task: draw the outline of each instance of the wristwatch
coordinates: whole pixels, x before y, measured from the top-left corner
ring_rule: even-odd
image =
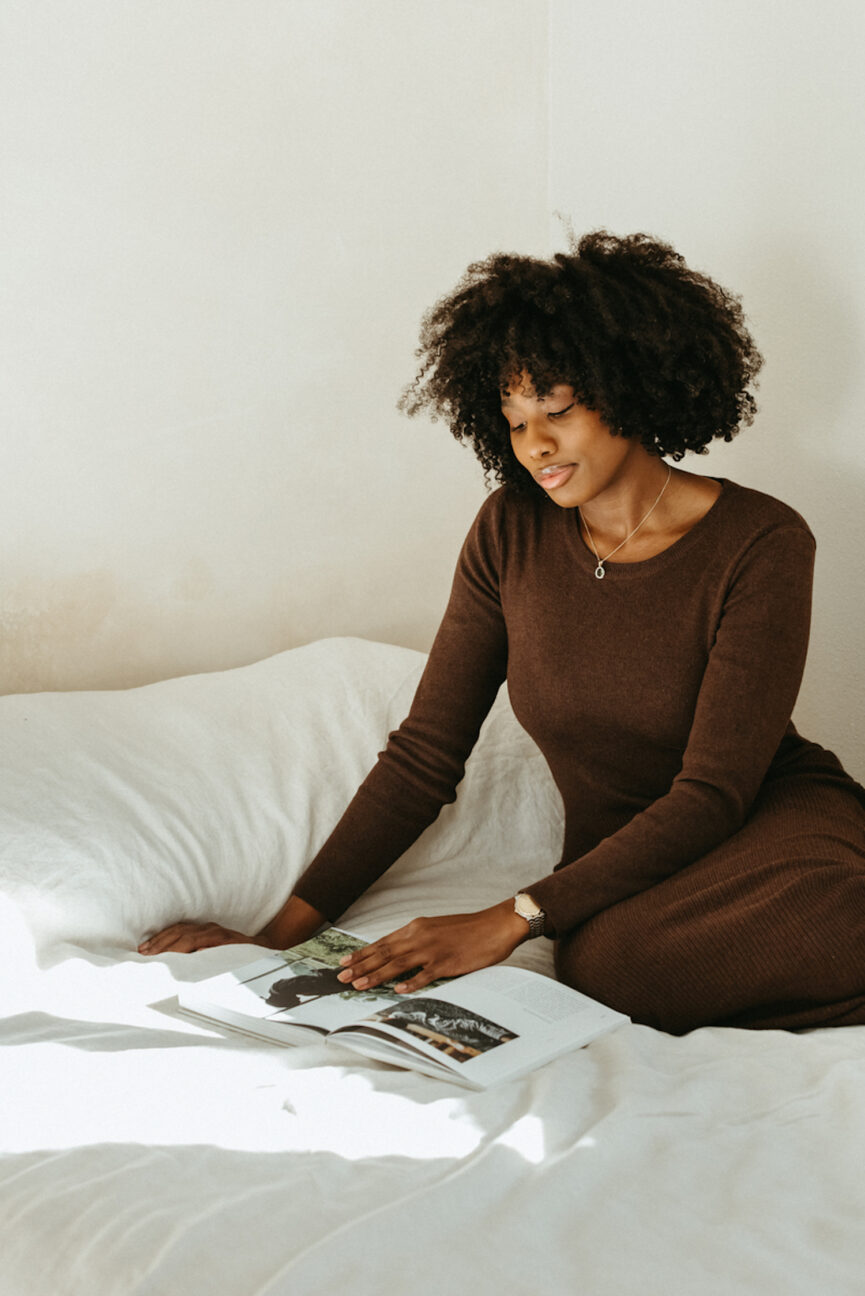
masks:
[[[543,935],[546,918],[544,911],[540,908],[528,893],[518,892],[514,898],[514,911],[527,921],[529,929],[529,940]]]

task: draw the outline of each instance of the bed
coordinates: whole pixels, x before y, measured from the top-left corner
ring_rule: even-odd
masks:
[[[476,1093],[319,1044],[285,1049],[194,1023],[176,1011],[178,986],[251,960],[257,951],[238,945],[148,960],[135,952],[141,936],[179,917],[211,917],[240,930],[255,930],[269,917],[338,816],[408,704],[425,659],[417,652],[355,638],[314,643],[246,667],[115,692],[48,693],[0,698],[0,984],[2,996],[2,1159],[0,1163],[0,1291],[9,1296],[157,1296],[180,1291],[211,1296],[312,1296],[319,1293],[547,1293],[804,1296],[865,1290],[865,1028],[791,1034],[707,1028],[678,1039],[631,1024],[508,1085]],[[375,937],[413,916],[480,907],[509,893],[558,857],[562,810],[540,753],[515,722],[504,690],[484,728],[457,799],[394,868],[343,917],[342,926]],[[548,941],[522,945],[513,960],[550,974]]]

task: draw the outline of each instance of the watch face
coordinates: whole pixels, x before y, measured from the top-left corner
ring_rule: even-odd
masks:
[[[524,893],[518,893],[515,898],[515,908],[518,913],[527,919],[541,915],[542,911],[538,905],[534,902],[528,894]]]

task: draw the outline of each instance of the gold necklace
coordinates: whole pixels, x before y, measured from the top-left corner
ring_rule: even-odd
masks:
[[[594,571],[594,576],[598,579],[604,579],[605,573],[604,564],[622,548],[636,533],[648,519],[660,501],[669,483],[672,473],[671,465],[667,465],[667,476],[657,497],[647,512],[634,528],[617,547],[602,559],[600,558],[587,521],[580,511],[580,516],[592,549],[597,561],[597,566]]]

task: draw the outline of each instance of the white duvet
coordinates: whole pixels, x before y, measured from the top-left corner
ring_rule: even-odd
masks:
[[[795,1035],[706,1028],[679,1040],[637,1025],[621,1029],[517,1082],[477,1094],[320,1045],[285,1049],[209,1031],[176,1014],[176,985],[249,960],[257,952],[241,945],[148,961],[133,951],[143,933],[180,916],[208,916],[251,931],[276,909],[408,706],[424,658],[405,649],[336,639],[289,652],[251,667],[115,693],[48,694],[0,699],[0,990],[4,1020],[0,1029],[0,1291],[3,1296],[198,1296],[302,1296],[348,1289],[355,1293],[529,1293],[812,1296],[865,1291],[865,1032],[860,1028]],[[486,726],[458,798],[416,845],[343,919],[343,924],[373,936],[415,915],[477,907],[503,897],[556,860],[561,840],[561,808],[541,758],[514,720],[503,695]],[[549,970],[549,944],[536,940],[517,952],[539,970]]]

